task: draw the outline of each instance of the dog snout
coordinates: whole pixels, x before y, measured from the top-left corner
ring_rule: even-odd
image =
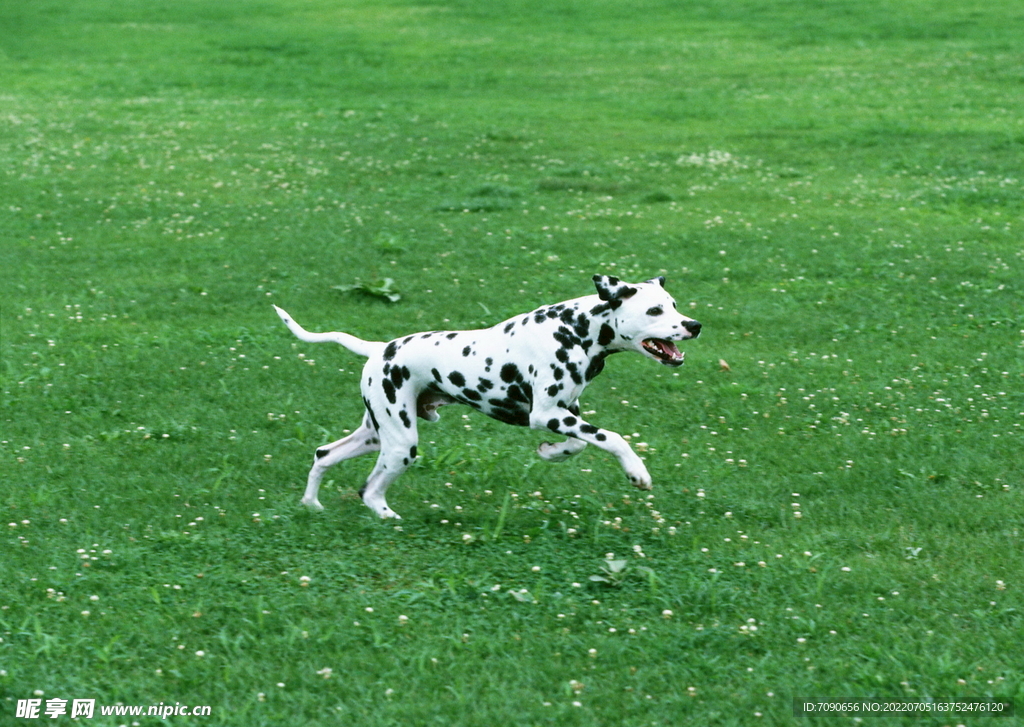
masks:
[[[690,333],[691,337],[696,338],[700,333],[702,326],[698,321],[691,320],[689,321],[685,321],[683,325],[686,330]]]

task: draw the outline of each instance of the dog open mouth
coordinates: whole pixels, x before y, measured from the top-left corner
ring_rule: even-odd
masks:
[[[684,355],[676,346],[673,342],[667,340],[651,338],[642,341],[642,345],[645,350],[665,365],[674,366],[679,366],[683,364],[684,360]]]

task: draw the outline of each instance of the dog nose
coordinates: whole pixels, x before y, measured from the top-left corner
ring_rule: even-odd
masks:
[[[688,321],[684,323],[685,329],[690,333],[693,338],[697,337],[700,333],[702,327],[700,322],[694,321]]]

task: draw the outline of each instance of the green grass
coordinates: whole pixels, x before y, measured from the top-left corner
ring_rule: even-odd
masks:
[[[793,700],[1013,700],[1024,710],[1022,587],[1024,364],[1023,6],[1007,2],[573,2],[334,2],[302,0],[173,3],[39,0],[0,6],[0,433],[0,527],[0,710],[12,719],[18,699],[96,699],[99,705],[210,704],[215,725],[855,725],[854,716],[794,716]],[[591,421],[631,436],[656,480],[652,497],[631,490],[614,459],[593,447],[563,465],[541,462],[531,451],[544,436],[451,409],[422,431],[421,458],[389,493],[402,523],[380,523],[355,495],[372,462],[354,459],[328,473],[319,514],[297,506],[314,447],[359,424],[358,359],[341,349],[297,343],[271,311],[276,302],[312,330],[339,329],[379,341],[418,330],[486,325],[542,304],[588,294],[597,271],[639,281],[663,273],[682,307],[705,325],[678,373],[637,357],[616,357],[583,397]],[[966,715],[862,715],[867,725],[1014,724],[1014,719]],[[394,278],[399,303],[334,288]],[[159,724],[155,718],[96,718],[96,724]],[[607,553],[627,564],[609,573]]]

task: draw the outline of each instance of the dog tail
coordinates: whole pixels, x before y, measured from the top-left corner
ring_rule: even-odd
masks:
[[[301,340],[312,343],[333,342],[341,345],[356,354],[368,358],[376,353],[382,352],[386,345],[386,343],[367,341],[346,333],[338,332],[312,333],[304,329],[284,310],[275,305],[274,309],[291,332]]]

